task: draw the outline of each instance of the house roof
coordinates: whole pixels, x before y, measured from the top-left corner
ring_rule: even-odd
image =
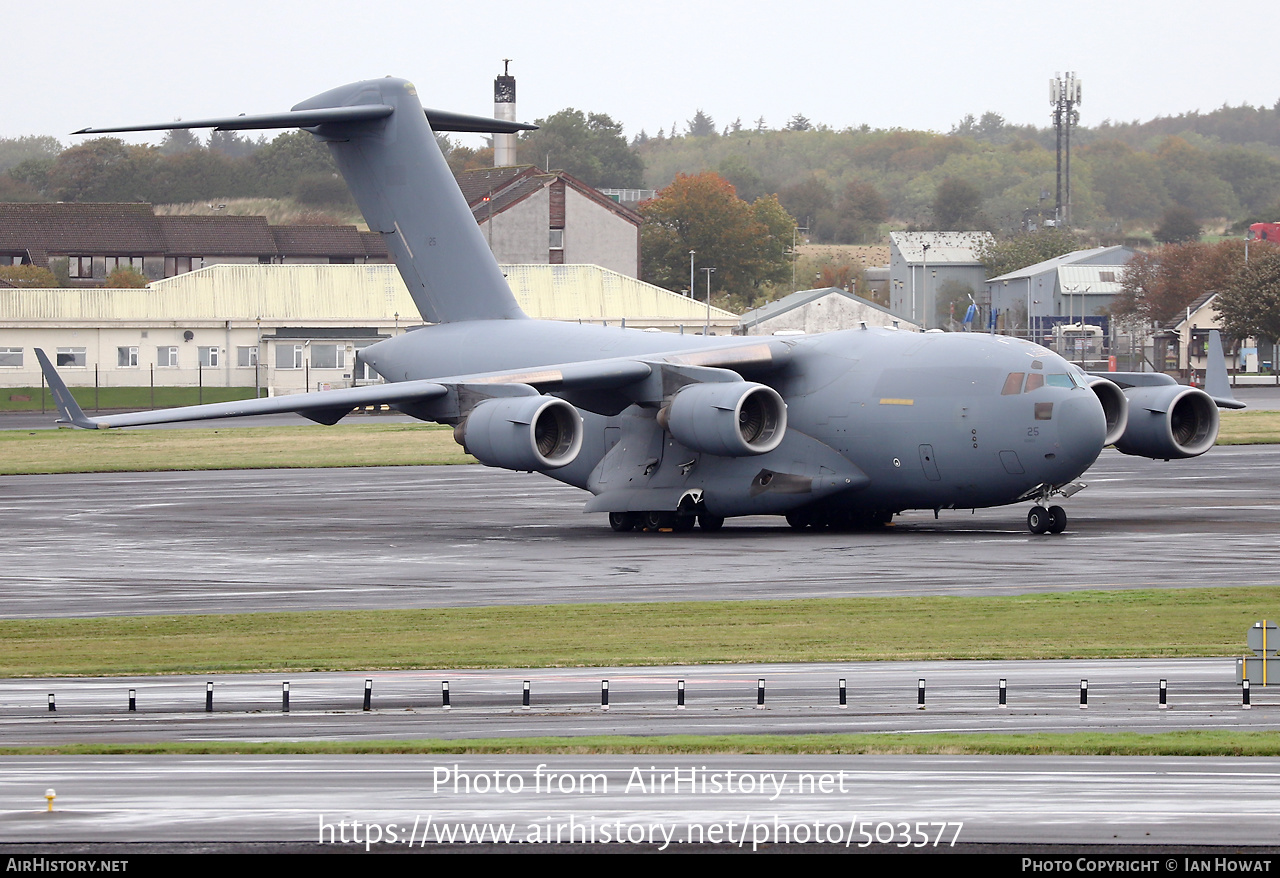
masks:
[[[894,232],[890,234],[891,244],[908,264],[918,264],[925,261],[924,244],[929,246],[927,262],[931,264],[979,264],[977,250],[994,240],[991,233],[983,231],[923,231],[919,232]]]
[[[563,171],[543,171],[535,166],[514,166],[510,167],[480,169],[464,172],[456,176],[459,187],[478,222],[483,222],[491,215],[498,214],[559,180],[582,195],[638,226],[642,220],[641,215]]]
[[[1163,325],[1162,329],[1171,330],[1179,330],[1186,325],[1188,312],[1193,320],[1198,313],[1218,295],[1218,291],[1210,291],[1202,294],[1190,303],[1187,309],[1181,312],[1180,318],[1176,321],[1172,321]]]
[[[1126,253],[1132,256],[1132,251],[1123,246],[1110,246],[1075,251],[1042,261],[988,280],[988,283],[1001,282],[1008,280],[1023,279],[1051,271],[1057,268],[1095,260],[1112,253],[1118,257]],[[1121,267],[1129,261],[1127,257],[1104,265],[1100,260],[1088,267],[1097,267],[1105,270],[1112,269],[1117,266]]]
[[[1058,268],[1058,281],[1062,291],[1069,294],[1080,293],[1115,295],[1122,291],[1121,279],[1124,268],[1124,264],[1110,265],[1065,265]]]
[[[368,255],[366,243],[355,226],[279,225],[270,227],[270,233],[279,254],[284,257],[297,256],[317,256],[362,257]]]
[[[0,203],[0,250],[37,252],[73,255],[141,255],[163,253],[166,245],[160,226],[149,204],[75,203]]]
[[[831,295],[841,296],[855,303],[881,312],[897,320],[910,323],[909,319],[903,317],[876,303],[836,287],[830,287],[799,291],[759,307],[742,313],[739,324],[744,328],[751,327]]]
[[[155,215],[150,204],[0,203],[0,253],[29,253],[34,264],[47,265],[49,255],[74,256],[305,256],[390,258],[381,234],[357,231],[356,226],[270,226],[264,216]]]
[[[455,176],[466,202],[474,208],[476,204],[482,203],[483,198],[491,192],[496,194],[519,178],[541,173],[536,167],[529,165],[497,168],[478,169],[463,172]]]
[[[276,244],[264,216],[166,216],[156,217],[166,243],[165,251],[175,255],[208,256],[229,255],[268,256],[277,254]]]

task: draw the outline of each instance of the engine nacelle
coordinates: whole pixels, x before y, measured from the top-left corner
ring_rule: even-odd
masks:
[[[1157,459],[1187,458],[1197,456],[1209,450],[1216,441],[1219,425],[1218,409],[1210,396],[1201,390],[1180,385],[1130,388],[1126,393],[1130,406],[1127,426],[1115,446],[1123,453]]]
[[[478,404],[455,430],[455,440],[483,464],[515,470],[538,471],[563,467],[573,462],[581,449],[583,438],[582,419],[576,408],[566,401],[551,396],[522,396],[486,400]]]
[[[739,381],[690,384],[679,390],[669,405],[659,413],[658,422],[686,447],[709,454],[732,457],[763,454],[773,450],[781,443],[786,429],[786,406],[780,395],[768,386],[750,382]]]
[[[1127,426],[1129,411],[1129,399],[1117,384],[1105,378],[1095,378],[1089,380],[1089,386],[1098,398],[1102,406],[1106,421],[1106,432],[1103,446],[1114,444],[1123,436]]]

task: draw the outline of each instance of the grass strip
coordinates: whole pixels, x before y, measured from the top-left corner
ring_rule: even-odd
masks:
[[[650,737],[608,736],[512,738],[453,740],[436,739],[371,741],[191,742],[122,744],[72,744],[56,746],[0,748],[0,756],[33,755],[315,755],[371,754],[514,755],[710,755],[984,755],[1245,756],[1249,757],[1280,756],[1280,732],[1191,730],[1151,734],[1106,732],[1013,734],[955,733],[898,734],[894,733],[796,735],[654,736]]]
[[[484,607],[419,610],[347,611],[9,620],[0,622],[0,676],[84,676],[421,668],[596,667],[724,663],[901,660],[1102,658],[1238,655],[1244,651],[1246,630],[1255,620],[1272,616],[1280,600],[1280,586],[1158,590],[1083,591],[991,597],[910,597]]]
[[[135,472],[275,468],[424,465],[475,463],[454,441],[451,427],[424,424],[376,423],[333,426],[219,427],[208,429],[137,429],[94,431],[76,430],[0,431],[0,475],[88,472]]]
[[[1237,411],[1225,410],[1220,412],[1220,429],[1217,444],[1227,445],[1280,444],[1280,411]]]
[[[155,387],[81,387],[68,388],[84,412],[91,414],[98,410],[163,408],[247,399],[255,397],[255,387]],[[46,411],[52,419],[56,417],[57,409],[48,387],[17,387],[0,389],[0,412],[31,411]]]

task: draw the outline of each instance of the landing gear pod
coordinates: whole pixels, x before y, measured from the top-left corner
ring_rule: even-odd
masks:
[[[1217,406],[1209,395],[1198,389],[1177,385],[1132,388],[1126,392],[1130,406],[1128,423],[1121,438],[1114,445],[1123,453],[1157,459],[1170,459],[1194,457],[1208,451],[1216,441],[1219,423]]]
[[[487,465],[516,470],[538,471],[562,467],[574,462],[581,448],[583,439],[582,419],[575,407],[561,399],[547,396],[524,396],[486,400],[478,404],[455,431],[455,438],[468,452]]]
[[[747,382],[689,384],[677,392],[671,402],[659,415],[659,423],[686,447],[708,454],[731,457],[764,454],[778,447],[785,433],[787,420],[785,403],[776,391],[765,385]]]
[[[1089,387],[1099,399],[1106,419],[1106,433],[1103,446],[1114,444],[1124,435],[1128,423],[1129,411],[1129,399],[1118,385],[1105,378],[1095,378],[1089,381]]]

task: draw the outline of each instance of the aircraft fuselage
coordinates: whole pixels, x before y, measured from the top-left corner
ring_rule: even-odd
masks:
[[[656,422],[656,407],[635,405],[615,415],[581,410],[584,426],[583,447],[574,463],[544,473],[598,495],[586,507],[593,512],[672,508],[693,491],[714,515],[782,513],[811,506],[871,513],[917,508],[977,508],[1015,503],[1038,487],[1067,485],[1092,465],[1102,448],[1107,425],[1101,403],[1075,370],[1053,352],[1024,340],[984,334],[922,333],[869,329],[786,338],[790,354],[785,364],[755,379],[774,388],[787,404],[786,438],[777,449],[761,455],[721,457],[686,449]],[[708,338],[554,322],[494,320],[429,326],[365,349],[360,356],[391,382],[622,357],[649,357],[784,340],[755,338]]]

